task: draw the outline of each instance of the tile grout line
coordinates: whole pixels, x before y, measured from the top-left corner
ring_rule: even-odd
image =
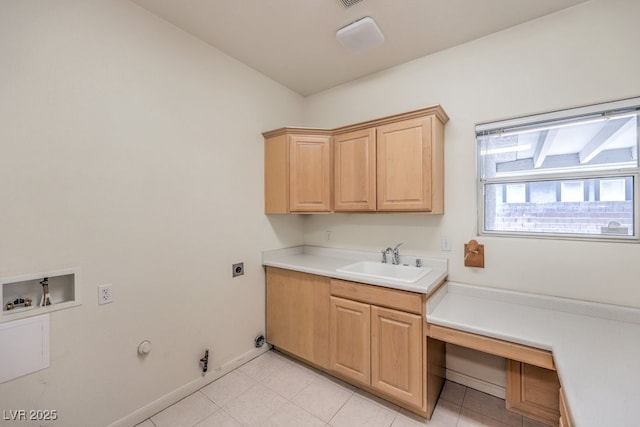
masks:
[[[261,381],[254,378],[257,382],[277,394],[291,404],[309,414],[329,426],[336,416],[348,403],[356,395],[361,399],[374,404],[383,409],[392,410],[373,399],[368,399],[357,391],[359,390],[363,393],[368,393],[367,391],[356,387],[355,391],[349,389],[343,386],[339,386],[350,392],[350,396],[332,415],[328,422],[326,422],[296,403],[291,400],[313,384],[311,383],[290,398],[285,397],[282,394],[263,383],[266,378]],[[318,381],[330,381],[329,379],[324,377],[320,372],[317,372],[312,368],[302,365],[298,362],[281,353],[274,349],[275,354],[285,360],[284,362],[296,367],[300,367],[302,369],[310,369],[315,374],[319,376]],[[400,412],[399,408],[395,413],[393,419],[389,425],[391,426]]]
[[[275,350],[271,355],[275,367],[271,368],[268,362],[265,366],[268,370],[268,374],[261,380],[239,368],[245,365],[235,368],[254,382],[251,386],[230,400],[224,405],[220,405],[205,393],[203,392],[204,386],[197,390],[205,399],[216,407],[216,411],[204,418],[198,420],[194,426],[212,416],[221,410],[235,422],[242,425],[227,409],[228,404],[245,395],[258,386],[263,387],[282,399],[282,403],[271,413],[266,417],[265,421],[281,413],[287,403],[300,410],[329,427],[336,417],[350,402],[354,402],[354,396],[385,410],[395,412],[388,426],[392,426],[398,419],[398,415],[402,413],[402,408],[392,409],[378,401],[379,397],[363,389],[356,387],[352,388],[341,384],[341,379],[326,375],[322,372],[307,366]],[[308,410],[294,401],[298,396],[318,382],[326,382],[334,384],[348,393],[348,397],[331,415],[328,422]],[[291,377],[292,381],[298,378],[296,370],[307,371],[311,375],[309,383],[289,397],[285,396],[265,383],[271,378],[279,373],[278,366],[279,362],[296,369]],[[469,407],[470,401],[469,387],[463,386],[460,398],[455,402],[445,398],[441,395],[439,399],[456,407],[456,419],[454,425],[459,426],[465,424],[461,419],[463,410],[491,420],[497,425],[506,427],[511,424],[505,422],[495,414],[485,413]],[[527,418],[521,415],[516,425],[523,427]],[[158,426],[150,417],[147,419],[153,427]],[[335,378],[340,382],[331,381]],[[215,380],[218,381],[225,376]]]
[[[327,424],[327,425],[331,425],[331,423],[334,419],[336,416],[348,402],[352,399],[355,394],[356,393],[352,391],[351,394],[348,399],[346,399],[344,403],[338,408],[332,416]]]
[[[289,403],[297,408],[302,410],[313,417],[328,425],[328,423],[323,420],[316,415],[310,412],[291,400],[297,396],[313,384],[310,383],[305,387],[289,398],[283,395],[279,392],[263,382],[266,378],[266,377],[261,380],[251,377],[257,382],[252,388],[259,384],[264,387],[275,393]],[[302,369],[310,369],[314,374],[319,376],[318,380],[322,381],[326,380],[320,376],[321,375],[308,367],[300,365],[300,364],[275,350],[273,351],[277,353],[277,357],[281,357],[284,359],[284,363],[286,363],[292,366],[301,368]],[[268,417],[269,418],[275,415],[282,408],[282,404],[275,412]],[[250,390],[246,390],[243,394],[249,391]]]
[[[331,422],[340,411],[353,397],[357,393],[341,385],[337,385],[345,390],[350,392],[350,396],[345,401],[335,412],[327,422],[307,410],[291,400],[292,399],[313,384],[311,383],[297,393],[289,399],[269,387],[268,385],[264,384],[263,385],[273,391],[280,396],[296,407],[301,409],[324,423],[329,427]],[[276,350],[274,350],[278,355],[284,358],[287,362],[292,364],[292,365],[301,367],[303,369],[309,369],[320,378],[316,379],[319,381],[325,381],[332,382],[331,380],[323,376],[320,371],[317,372],[312,368],[302,365],[286,356]],[[259,382],[261,385],[262,383],[260,380]]]
[[[318,417],[317,415],[313,414],[304,408],[300,406],[294,402],[290,400],[290,403],[303,410],[321,421],[325,423],[325,425],[329,425],[330,422],[351,397],[350,395],[348,400],[347,399],[343,405],[332,415],[328,422]],[[300,390],[297,394],[292,397],[294,397],[301,393],[312,385],[313,384],[308,384],[304,389]],[[320,381],[325,381],[327,380],[323,378],[319,378]],[[353,391],[352,394],[353,396]]]
[[[223,408],[221,408],[222,411],[226,413],[229,417],[240,425],[242,425],[242,423],[238,420],[230,413]]]
[[[346,399],[344,403],[333,413],[328,422],[326,422],[322,419],[306,410],[306,409],[301,407],[295,403],[291,402],[293,404],[309,413],[313,416],[319,419],[324,422],[326,426],[330,426],[332,421],[338,413],[347,403],[351,399],[355,393],[354,391],[348,389],[342,385],[338,385],[339,387],[349,391],[351,393],[348,399]],[[319,377],[318,380],[321,381],[326,381],[332,383],[330,380],[319,373],[317,373]],[[305,389],[311,386],[313,384],[309,384]],[[298,394],[302,392],[301,390]]]

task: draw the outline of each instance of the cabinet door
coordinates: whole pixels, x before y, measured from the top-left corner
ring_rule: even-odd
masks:
[[[371,355],[372,387],[398,399],[418,407],[422,407],[423,400],[422,391],[422,335],[421,330],[422,320],[421,316],[383,308],[371,305]]]
[[[331,318],[330,331],[330,366],[333,371],[356,382],[368,385],[370,384],[370,305],[331,296],[330,302],[330,314]]]
[[[267,290],[266,294],[267,302],[266,314],[267,328],[267,342],[294,355],[325,368],[329,367],[329,303],[330,287],[328,278],[287,270],[267,267]]]
[[[381,211],[432,211],[432,117],[423,117],[377,127],[377,209]]]
[[[376,162],[375,129],[366,129],[339,135],[334,138],[334,177],[335,181],[334,190],[334,211],[376,211]]]
[[[506,407],[510,410],[534,419],[551,426],[557,426],[560,418],[560,386],[558,377],[555,371],[508,359],[507,364]]]
[[[560,392],[559,408],[560,414],[559,427],[572,427],[573,425],[571,421],[567,406],[562,388],[561,387]]]
[[[289,147],[290,151],[289,160],[290,212],[331,212],[331,151],[330,136],[315,136],[291,135]]]

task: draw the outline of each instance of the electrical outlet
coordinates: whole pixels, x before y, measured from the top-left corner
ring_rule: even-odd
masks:
[[[98,304],[101,305],[111,303],[113,302],[113,294],[112,285],[110,284],[104,284],[106,285],[102,285],[98,286]]]
[[[451,251],[451,242],[449,238],[450,237],[442,237],[441,242],[441,250],[444,251]]]
[[[241,263],[237,263],[232,265],[232,277],[236,277],[239,276],[244,275],[244,264],[242,261]]]

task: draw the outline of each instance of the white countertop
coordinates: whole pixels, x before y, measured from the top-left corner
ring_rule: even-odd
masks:
[[[427,294],[431,293],[447,276],[447,259],[425,258],[419,256],[401,254],[400,258],[401,264],[415,265],[416,258],[420,258],[423,266],[432,269],[423,278],[413,283],[407,283],[398,281],[373,278],[355,274],[335,271],[357,261],[380,261],[381,255],[376,252],[359,251],[309,246],[299,246],[290,248],[262,252],[262,265],[298,271],[340,279]]]
[[[638,309],[521,293],[449,282],[439,289],[427,302],[427,321],[430,323],[552,351],[554,360],[572,418],[576,427],[631,426],[640,426],[640,313]]]

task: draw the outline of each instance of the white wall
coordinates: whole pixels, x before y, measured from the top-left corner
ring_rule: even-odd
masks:
[[[107,425],[201,377],[199,360],[205,347],[212,349],[211,369],[252,350],[254,336],[264,328],[264,281],[260,251],[303,243],[303,219],[263,216],[263,131],[303,121],[301,97],[125,0],[72,0],[2,0],[0,8],[0,277],[75,267],[81,267],[83,306],[51,314],[51,368],[0,385],[1,409],[56,409],[61,419],[56,425],[74,426]],[[112,282],[115,303],[97,307],[97,285]],[[136,347],[145,338],[154,346],[146,359],[137,358]],[[246,275],[231,279],[231,263],[245,261]]]
[[[463,243],[477,237],[474,127],[476,123],[537,113],[640,95],[640,56],[636,54],[640,32],[637,19],[640,14],[640,2],[633,0],[595,0],[455,48],[440,52],[307,98],[304,105],[304,125],[329,128],[436,104],[441,104],[451,119],[445,129],[445,214],[441,216],[366,214],[317,215],[310,218],[305,229],[305,243],[324,246],[380,249],[399,242],[405,242],[404,252],[424,252],[449,259],[449,278],[454,281],[631,306],[640,307],[639,266],[640,245],[489,237],[478,238],[485,246],[485,270],[472,269],[463,267]],[[440,252],[440,238],[451,237],[452,252]],[[331,241],[327,241],[324,230],[332,230]]]

